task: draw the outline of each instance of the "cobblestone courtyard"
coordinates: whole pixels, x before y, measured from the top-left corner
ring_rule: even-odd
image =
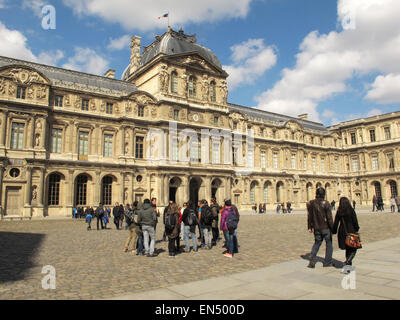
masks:
[[[168,257],[167,242],[160,242],[163,230],[161,224],[157,229],[157,248],[159,256],[151,258],[137,256],[131,253],[123,253],[124,242],[129,234],[126,230],[116,230],[113,224],[108,225],[113,229],[87,231],[84,221],[62,220],[0,221],[0,299],[103,299],[200,280],[261,268],[275,263],[293,260],[310,251],[314,237],[306,231],[306,214],[286,215],[242,215],[239,227],[239,235],[240,253],[231,260],[223,256],[222,241],[211,250],[201,250],[197,253],[183,253],[172,259]],[[376,241],[400,236],[400,214],[384,213],[359,213],[360,230],[364,243]],[[56,290],[43,290],[40,284],[44,276],[41,272],[44,265],[53,265],[56,270]],[[320,258],[324,256],[325,246],[323,245],[319,253]],[[337,240],[334,236],[334,249],[337,249]]]

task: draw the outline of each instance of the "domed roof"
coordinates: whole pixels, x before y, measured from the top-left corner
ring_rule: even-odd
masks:
[[[198,44],[195,35],[187,35],[181,30],[177,32],[168,27],[168,31],[161,36],[157,36],[155,41],[144,49],[141,58],[140,67],[144,66],[160,54],[173,55],[196,52],[203,56],[208,61],[220,69],[222,69],[222,65],[216,55],[209,49]],[[129,65],[123,73],[122,80],[125,80],[129,75]]]

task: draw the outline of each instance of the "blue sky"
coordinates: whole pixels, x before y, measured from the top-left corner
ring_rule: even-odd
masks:
[[[187,34],[196,34],[199,43],[211,49],[218,57],[229,74],[229,102],[295,116],[307,112],[311,120],[321,121],[327,126],[341,121],[399,110],[400,93],[400,4],[394,0],[273,0],[205,0],[201,2],[192,0],[164,0],[150,2],[121,0],[108,1],[104,0],[0,0],[0,54],[102,75],[109,68],[116,69],[116,76],[120,77],[129,60],[129,37],[134,34],[142,37],[142,45],[150,45],[155,35],[164,33],[168,20],[156,18],[169,10],[171,26],[175,29],[182,27]],[[42,28],[42,6],[52,4],[56,10],[56,30],[46,30]]]

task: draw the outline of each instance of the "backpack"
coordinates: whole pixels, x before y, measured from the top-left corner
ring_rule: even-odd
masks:
[[[229,211],[228,219],[227,220],[227,224],[228,230],[234,230],[236,229],[238,225],[239,219],[238,215],[236,214],[233,208],[232,207]]]
[[[126,216],[126,222],[129,226],[132,223],[134,219],[133,218],[133,211],[131,210],[126,210],[124,213],[125,218]]]
[[[173,230],[175,227],[177,223],[175,218],[175,214],[169,214],[166,219],[166,223],[165,226],[167,230]]]
[[[197,225],[198,223],[198,219],[193,209],[189,209],[189,212],[187,218],[187,224],[190,226]]]
[[[207,208],[204,212],[202,209],[202,219],[204,224],[207,225],[211,225],[213,219],[213,215],[211,210],[208,206]]]

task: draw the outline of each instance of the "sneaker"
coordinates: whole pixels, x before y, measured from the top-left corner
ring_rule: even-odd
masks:
[[[306,267],[311,268],[315,268],[316,261],[314,260],[310,260],[309,265]]]
[[[334,267],[334,265],[331,261],[330,263],[324,263],[323,265],[324,269],[326,267]]]
[[[225,253],[224,256],[230,258],[234,257],[232,255],[232,254],[229,253]]]

